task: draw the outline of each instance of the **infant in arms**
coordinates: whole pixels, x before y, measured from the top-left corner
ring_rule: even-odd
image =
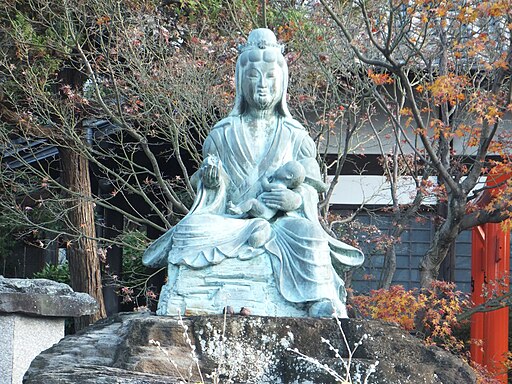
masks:
[[[305,181],[305,168],[297,161],[289,161],[276,170],[273,175],[269,178],[264,177],[261,182],[264,191],[268,192],[279,189],[288,189],[292,190],[300,186]],[[237,205],[235,205],[230,202],[228,204],[228,211],[233,214],[240,215],[248,214],[251,217],[269,220],[276,215],[278,209],[271,204],[267,204],[262,201],[260,195],[256,198],[252,198]]]

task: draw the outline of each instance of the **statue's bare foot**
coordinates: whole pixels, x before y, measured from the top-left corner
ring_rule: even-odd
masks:
[[[260,247],[269,241],[271,234],[271,229],[267,222],[266,225],[249,236],[248,240],[248,244],[253,247],[256,248]]]
[[[315,302],[311,305],[309,309],[309,315],[312,317],[329,317],[348,318],[345,305],[339,299],[331,300],[326,299]]]

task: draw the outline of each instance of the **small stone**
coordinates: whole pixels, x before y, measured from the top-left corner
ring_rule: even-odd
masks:
[[[223,314],[232,315],[236,314],[235,313],[235,312],[232,306],[226,306],[223,311]]]
[[[242,307],[239,313],[240,315],[245,316],[249,316],[251,315],[251,311],[250,309],[246,307]]]

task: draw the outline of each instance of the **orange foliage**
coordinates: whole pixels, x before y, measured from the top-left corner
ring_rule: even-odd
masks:
[[[439,105],[447,102],[451,105],[453,105],[466,99],[464,92],[468,84],[468,79],[464,76],[460,76],[453,74],[439,76],[433,83],[427,86],[427,88],[434,99],[435,104]]]
[[[374,71],[370,69],[368,71],[368,75],[373,82],[377,85],[392,84],[394,81],[389,74],[385,73],[374,73]]]
[[[294,20],[289,20],[286,24],[282,25],[277,28],[277,33],[279,40],[286,43],[292,40],[299,29],[301,23],[297,24]]]
[[[102,16],[96,20],[96,24],[99,25],[101,25],[108,24],[110,21],[111,20],[109,16]]]
[[[474,7],[470,6],[464,6],[466,7],[461,7],[461,8],[457,17],[457,20],[465,24],[471,23],[475,21],[477,19],[478,15],[477,11]]]
[[[417,290],[405,290],[403,286],[399,285],[392,286],[388,289],[372,290],[369,295],[357,295],[353,297],[353,304],[364,318],[378,319],[395,323],[402,328],[409,331],[418,329],[423,335],[426,343],[440,346],[450,351],[460,353],[464,347],[464,342],[453,335],[453,330],[460,326],[457,316],[470,306],[470,301],[464,293],[455,290],[455,284],[441,281],[434,281],[429,289]]]
[[[455,136],[460,138],[470,134],[472,131],[472,127],[469,126],[465,124],[460,124],[455,128],[454,135]]]
[[[502,118],[504,112],[499,109],[500,104],[496,95],[494,95],[482,91],[474,92],[471,96],[471,100],[472,106],[469,112],[474,112],[477,116],[476,122],[481,125],[485,120],[489,125],[495,124],[498,120]]]
[[[367,318],[376,319],[380,319],[389,322],[397,323],[402,328],[406,330],[410,330],[414,329],[414,318],[417,312],[422,306],[415,291],[412,290],[406,291],[402,285],[394,285],[387,289],[372,290],[368,296],[363,295],[353,296],[353,302],[362,315]]]
[[[457,315],[461,313],[470,306],[469,298],[461,292],[455,290],[455,284],[441,281],[434,281],[430,289],[422,291],[423,299],[422,299],[425,304],[425,312],[422,323],[427,331],[425,340],[427,343],[439,345],[453,352],[461,352],[464,347],[464,342],[456,338],[452,333],[453,329],[460,326],[457,319]]]
[[[485,1],[481,3],[477,8],[481,15],[484,16],[499,17],[507,14],[510,9],[511,5],[509,0],[497,0],[499,1],[493,0],[495,1]]]
[[[411,108],[405,107],[403,107],[400,111],[400,115],[407,116],[412,116],[412,112]]]

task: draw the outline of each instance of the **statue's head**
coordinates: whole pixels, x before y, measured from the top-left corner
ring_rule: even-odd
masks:
[[[305,179],[306,173],[305,169],[300,162],[296,161],[289,161],[275,171],[273,175],[273,180],[277,180],[283,182],[287,188],[292,189],[296,188],[303,183]]]
[[[239,47],[240,56],[237,61],[235,78],[236,88],[235,105],[230,115],[241,115],[250,107],[258,109],[274,109],[279,114],[286,117],[290,116],[286,102],[286,95],[288,80],[288,68],[283,55],[283,46],[279,44],[273,32],[268,29],[260,28],[252,31],[249,35],[247,43]]]

